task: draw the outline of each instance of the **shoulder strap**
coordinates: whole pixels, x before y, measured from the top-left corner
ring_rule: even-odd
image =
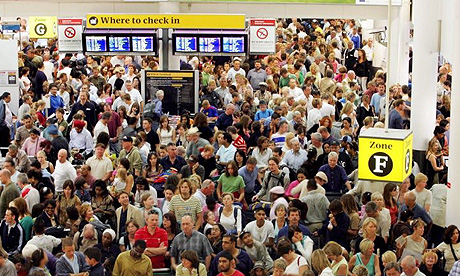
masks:
[[[451,251],[453,256],[456,262],[458,259],[453,248],[453,246],[451,242],[450,247]]]
[[[238,210],[239,209],[234,206],[233,208],[234,210],[234,214],[235,224],[237,222]]]

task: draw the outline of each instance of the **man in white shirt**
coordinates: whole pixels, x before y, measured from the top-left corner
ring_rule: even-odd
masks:
[[[56,193],[62,193],[63,191],[63,185],[66,180],[69,180],[74,181],[76,177],[77,177],[75,168],[72,165],[67,159],[67,150],[63,149],[61,149],[58,153],[58,160],[56,163],[55,169],[53,174],[52,175],[55,181],[55,183],[54,181]]]
[[[203,181],[201,185],[201,189],[197,189],[197,190],[193,196],[197,198],[200,202],[202,207],[206,206],[206,197],[210,196],[214,193],[215,189],[215,185],[214,182],[209,179],[207,179]]]
[[[72,149],[84,150],[85,155],[86,154],[90,154],[92,152],[93,148],[93,139],[90,132],[85,128],[85,122],[80,120],[75,120],[73,123],[74,128],[72,129],[70,133],[70,137],[69,148]]]
[[[361,49],[364,50],[366,54],[366,60],[372,62],[373,58],[373,51],[374,53],[373,44],[373,39],[371,38],[369,38],[366,45]]]
[[[235,78],[236,74],[240,74],[244,76],[246,76],[246,74],[245,70],[241,68],[241,59],[238,58],[234,58],[233,63],[233,67],[229,69],[228,73],[227,74],[227,79],[231,79],[232,83],[235,82]]]
[[[233,160],[234,158],[235,153],[237,150],[233,144],[232,145],[233,140],[231,135],[226,132],[222,134],[221,133],[218,137],[219,143],[221,145],[219,149],[216,154],[217,163],[223,166],[224,166],[229,162]]]
[[[99,120],[94,129],[94,145],[96,145],[98,136],[103,132],[105,132],[108,134],[109,134],[108,123],[110,120],[112,115],[111,112],[104,112],[102,115],[101,119]]]
[[[297,87],[297,80],[293,78],[292,77],[289,81],[289,95],[293,96],[294,98],[295,99],[301,97],[303,94],[303,92],[301,88]]]
[[[321,112],[320,110],[322,106],[322,103],[320,99],[315,98],[312,102],[313,109],[308,112],[307,121],[307,130],[311,129],[315,124],[319,124],[319,122],[322,118],[323,117]]]
[[[332,96],[328,93],[326,93],[321,96],[322,102],[322,106],[320,110],[322,115],[322,117],[330,117],[332,121],[335,121],[335,107],[330,103],[334,102],[332,100]]]
[[[116,89],[115,84],[115,83],[117,79],[121,79],[123,82],[123,84],[121,88],[121,91],[125,91],[126,90],[125,83],[127,80],[126,76],[125,75],[125,71],[123,67],[119,66],[120,67],[116,67],[113,72],[114,75],[111,77],[110,78],[108,82],[109,83],[111,84],[114,90]]]
[[[53,74],[54,70],[54,65],[50,60],[50,54],[44,54],[43,58],[44,58],[44,72],[47,78],[48,82],[50,84],[54,82]]]
[[[142,96],[141,95],[138,90],[133,88],[132,82],[130,80],[126,80],[125,82],[125,86],[126,88],[125,93],[129,94],[131,96],[131,100],[132,100],[138,103],[140,107],[140,112],[142,115],[144,105]]]
[[[40,203],[40,195],[37,189],[32,186],[32,185],[28,184],[28,178],[26,174],[22,173],[18,175],[17,180],[17,184],[21,191],[20,190],[21,197],[25,199],[29,212],[32,213],[32,210],[33,206]]]
[[[425,276],[425,274],[421,272],[420,271],[418,267],[417,268],[416,260],[413,256],[409,255],[409,256],[404,257],[401,262],[401,267],[403,271],[404,272],[400,275],[403,276]]]
[[[265,210],[261,207],[255,208],[254,214],[255,220],[248,223],[245,227],[243,232],[248,232],[252,235],[255,240],[264,244],[267,248],[273,246],[275,238],[274,227],[271,222],[266,220],[266,215]]]

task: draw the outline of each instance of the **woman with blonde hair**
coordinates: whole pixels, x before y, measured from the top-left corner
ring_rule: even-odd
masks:
[[[319,276],[333,276],[335,275],[331,269],[331,265],[325,252],[323,249],[318,249],[314,251],[313,252],[311,256],[311,261],[313,270],[317,272]]]
[[[425,157],[427,161],[427,168],[428,184],[430,188],[431,185],[439,183],[440,178],[438,173],[444,171],[444,160],[442,157],[442,149],[441,145],[437,139],[434,138],[429,141],[428,146]]]
[[[364,220],[362,228],[363,232],[363,237],[359,237],[356,241],[355,248],[355,254],[361,251],[360,242],[365,239],[367,239],[373,242],[374,253],[378,255],[382,254],[381,253],[381,252],[385,252],[387,248],[386,244],[385,239],[380,236],[377,236],[377,229],[378,225],[376,219],[372,218],[373,217],[369,217]]]
[[[378,256],[374,253],[374,242],[368,239],[363,239],[359,244],[360,252],[354,255],[350,260],[348,264],[351,271],[356,266],[360,265],[364,265],[368,270],[370,276],[380,276],[381,274]]]
[[[387,266],[385,265],[392,262],[397,262],[397,257],[395,253],[393,251],[389,250],[384,253],[383,253],[381,258],[382,260],[383,267]]]
[[[37,159],[40,163],[41,164],[41,168],[42,170],[44,169],[48,171],[48,172],[52,174],[54,171],[54,167],[52,163],[48,161],[47,162],[47,157],[45,151],[41,150],[37,152]]]
[[[333,241],[329,241],[323,248],[324,253],[327,255],[328,259],[332,262],[331,265],[331,269],[334,276],[343,275],[347,275],[348,269],[348,264],[345,258],[342,254],[342,247],[337,243]]]
[[[402,236],[396,239],[396,246],[397,250],[396,252],[397,256],[401,259],[406,256],[411,255],[420,262],[422,261],[422,256],[428,245],[427,241],[423,238],[424,230],[426,225],[424,221],[418,218],[412,221],[411,226],[413,233],[407,237]]]
[[[438,259],[438,255],[433,251],[426,251],[423,256],[422,263],[419,268],[420,272],[427,276],[447,276],[448,272],[443,270],[442,268],[437,265]]]

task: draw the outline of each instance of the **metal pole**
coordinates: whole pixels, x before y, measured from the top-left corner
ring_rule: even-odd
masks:
[[[388,35],[387,54],[387,64],[386,81],[386,85],[385,106],[385,132],[389,132],[389,108],[390,110],[389,103],[389,88],[390,84],[389,82],[389,78],[391,67],[391,35],[391,26],[392,16],[391,11],[392,7],[391,2],[393,0],[388,0],[388,27],[387,31]]]

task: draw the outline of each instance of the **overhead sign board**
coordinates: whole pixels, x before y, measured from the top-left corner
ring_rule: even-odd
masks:
[[[388,5],[388,4],[390,0],[356,0],[356,4],[361,5]],[[402,0],[391,0],[391,4],[394,5],[398,5],[398,6],[402,5]]]
[[[408,130],[401,130],[391,129],[386,133],[384,129],[372,128],[362,134],[359,138],[359,146],[358,175],[359,179],[370,180],[396,182],[401,182],[411,174],[412,170],[412,151],[413,133]]]
[[[86,28],[91,29],[151,29],[166,28],[189,29],[245,29],[245,15],[217,14],[87,14]]]
[[[67,19],[60,18],[58,21],[58,30],[59,52],[83,52],[82,42],[82,38],[83,26],[82,28],[83,20],[81,19]]]
[[[57,17],[55,16],[33,16],[29,17],[29,37],[32,38],[53,38],[57,36]]]
[[[250,54],[270,54],[275,53],[276,37],[276,19],[250,19]]]

